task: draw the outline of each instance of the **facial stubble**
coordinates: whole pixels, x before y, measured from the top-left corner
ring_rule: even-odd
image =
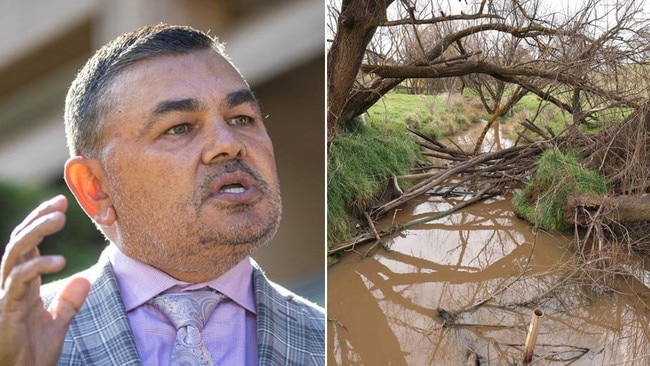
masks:
[[[131,191],[125,188],[118,176],[112,176],[113,203],[117,214],[121,241],[118,246],[128,255],[167,272],[202,273],[218,275],[228,270],[241,260],[269,242],[275,234],[281,219],[282,208],[279,184],[275,175],[272,182],[265,182],[255,171],[239,161],[235,161],[215,166],[196,188],[192,199],[188,202],[179,202],[165,209],[152,207],[144,210],[138,206],[147,205],[148,199],[135,193],[137,200],[131,199]],[[260,198],[250,203],[231,205],[217,205],[209,199],[210,194],[209,189],[210,183],[222,173],[241,170],[252,177],[256,187],[261,193]],[[243,216],[244,220],[232,224],[228,227],[209,225],[201,220],[213,210],[220,210],[222,214]]]

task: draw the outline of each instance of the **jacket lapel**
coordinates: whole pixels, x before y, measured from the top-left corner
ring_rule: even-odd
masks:
[[[92,285],[90,294],[79,312],[75,317],[68,331],[69,340],[74,343],[74,349],[80,352],[80,357],[83,364],[96,365],[141,365],[139,357],[123,303],[120,295],[118,286],[110,265],[106,257],[102,256],[99,262],[88,277]]]

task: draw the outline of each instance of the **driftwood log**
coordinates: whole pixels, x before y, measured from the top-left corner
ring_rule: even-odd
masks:
[[[589,224],[591,215],[587,215],[587,212],[596,212],[600,210],[605,218],[610,221],[619,223],[643,221],[650,221],[650,194],[637,194],[633,195],[601,196],[599,195],[579,195],[569,196],[566,201],[564,210],[565,214],[564,218],[566,222],[584,226]],[[573,215],[577,208],[581,208],[586,211],[581,214]]]

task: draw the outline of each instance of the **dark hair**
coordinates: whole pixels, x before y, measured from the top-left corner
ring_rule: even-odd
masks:
[[[190,27],[161,24],[153,26],[146,26],[120,36],[98,50],[79,72],[71,85],[66,98],[64,119],[68,147],[71,156],[99,157],[102,146],[103,133],[103,120],[112,104],[110,98],[106,93],[109,87],[122,70],[140,61],[162,55],[183,54],[206,49],[212,49],[227,59],[223,45],[217,39]]]

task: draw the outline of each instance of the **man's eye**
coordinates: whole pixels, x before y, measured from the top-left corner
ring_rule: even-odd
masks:
[[[252,117],[241,115],[243,116],[237,116],[233,118],[230,120],[230,124],[235,125],[244,125],[251,124],[255,121],[254,120]]]
[[[166,134],[175,135],[183,134],[188,132],[190,128],[190,126],[186,123],[182,124],[181,124],[173,126],[173,127],[166,131]]]

